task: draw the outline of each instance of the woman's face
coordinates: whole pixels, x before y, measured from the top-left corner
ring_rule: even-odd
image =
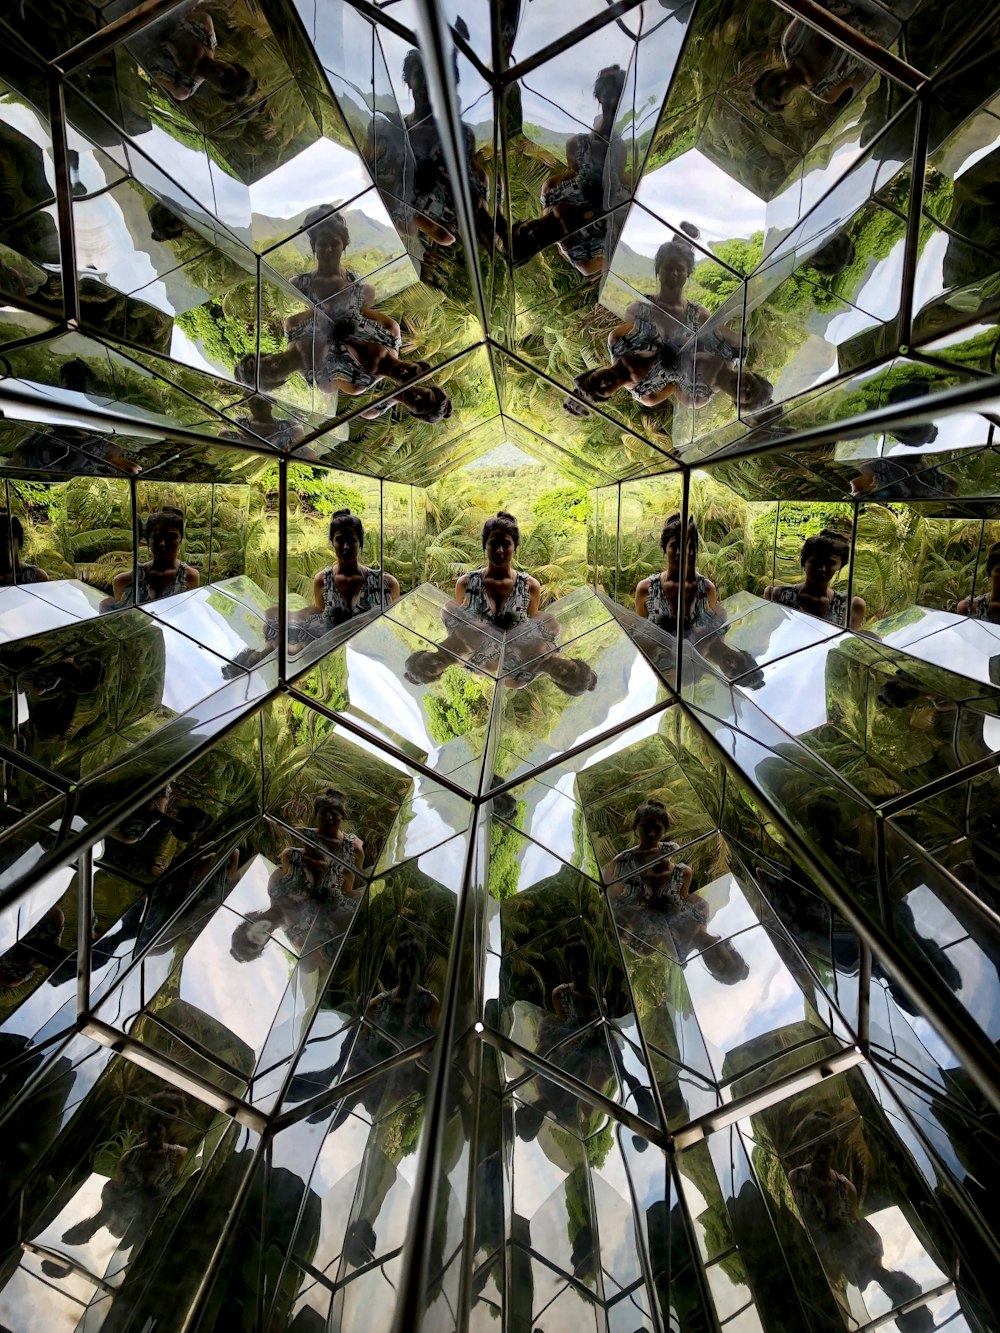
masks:
[[[502,530],[495,530],[490,533],[485,546],[486,553],[490,563],[497,566],[504,566],[512,561],[516,549],[513,539],[510,534]]]
[[[656,844],[662,841],[666,832],[666,826],[662,819],[655,816],[648,816],[639,823],[637,831],[640,842],[646,845]]]
[[[322,836],[335,836],[339,830],[343,817],[341,811],[329,805],[325,805],[319,808],[317,816],[317,827]]]
[[[330,228],[322,228],[315,240],[314,247],[317,262],[321,269],[332,271],[339,269],[345,248],[342,235],[338,232]]]
[[[621,376],[615,367],[611,366],[600,370],[591,375],[581,387],[588,396],[596,400],[601,401],[611,396],[621,385]]]
[[[357,562],[361,549],[361,544],[353,527],[345,526],[335,531],[332,541],[333,549],[339,563],[349,565]]]
[[[182,540],[181,532],[177,528],[159,523],[149,535],[149,548],[154,560],[158,564],[169,566],[176,563]]]
[[[803,567],[807,582],[817,586],[821,585],[826,586],[834,578],[841,568],[841,560],[836,554],[829,550],[821,550],[810,555],[805,562]]]
[[[661,286],[671,289],[682,287],[687,282],[689,275],[688,265],[680,254],[670,253],[661,262],[657,274]]]

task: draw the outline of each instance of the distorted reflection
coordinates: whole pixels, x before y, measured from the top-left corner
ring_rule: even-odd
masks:
[[[987,621],[994,624],[1000,624],[1000,542],[995,542],[988,549],[985,569],[986,575],[990,582],[990,590],[958,601],[957,609],[959,614],[967,615],[974,620]]]
[[[768,114],[783,114],[801,89],[817,100],[839,108],[845,106],[874,74],[872,68],[846,48],[835,43],[799,18],[794,18],[785,29],[781,41],[781,66],[770,68],[757,77],[752,89],[752,99],[758,108]],[[879,6],[866,0],[822,0],[824,8],[876,42],[887,44],[897,35],[900,25]]]
[[[141,1127],[142,1143],[124,1152],[117,1161],[113,1174],[102,1187],[100,1208],[98,1212],[73,1224],[62,1233],[62,1241],[73,1246],[86,1245],[100,1228],[105,1228],[118,1239],[122,1248],[127,1248],[145,1238],[162,1206],[173,1190],[180,1177],[188,1149],[180,1144],[168,1142],[169,1125],[163,1116],[151,1110],[145,1117]],[[50,1274],[59,1266],[58,1261],[44,1261]]]
[[[261,395],[254,395],[248,402],[249,413],[235,416],[236,423],[244,429],[260,436],[276,447],[283,450],[291,450],[301,443],[305,436],[305,430],[300,423],[292,419],[276,420],[273,414],[273,405],[269,399]],[[239,440],[240,436],[233,432],[222,432],[219,438]],[[302,457],[307,456],[304,450],[297,456]]]
[[[660,536],[660,546],[667,559],[666,569],[662,573],[640,581],[635,590],[635,611],[669,633],[677,632],[677,612],[681,591],[680,555],[682,521],[680,513],[673,513],[665,520]],[[695,519],[689,518],[687,535],[687,561],[683,582],[684,609],[683,626],[685,634],[697,629],[707,632],[724,622],[725,617],[715,584],[697,569],[699,533]]]
[[[182,511],[169,505],[151,514],[141,524],[139,537],[147,542],[151,556],[150,560],[139,564],[134,570],[128,570],[115,575],[112,583],[113,595],[101,604],[102,611],[135,605],[142,605],[199,587],[201,579],[198,569],[180,559],[180,550],[184,534],[185,521]]]
[[[48,581],[48,575],[40,566],[22,561],[21,556],[25,540],[24,528],[20,519],[5,512],[0,512],[0,586],[5,587],[34,584]]]
[[[314,800],[315,827],[299,829],[304,845],[284,847],[268,882],[269,908],[249,913],[232,934],[231,954],[239,963],[259,959],[275,931],[280,929],[298,952],[304,953],[307,940],[312,936],[315,945],[344,933],[363,893],[364,885],[356,886],[356,873],[364,864],[364,842],[346,827],[347,803],[344,793],[329,787]]]
[[[342,393],[350,397],[364,394],[384,379],[403,387],[431,369],[430,362],[401,360],[402,336],[398,321],[374,307],[376,289],[342,264],[350,239],[346,223],[330,203],[313,208],[306,216],[307,234],[318,268],[298,275],[292,283],[309,302],[308,309],[284,319],[286,351],[246,355],[235,365],[234,374],[238,382],[267,391],[277,389],[296,371],[325,395]],[[420,421],[435,424],[451,416],[452,402],[439,386],[426,384],[405,388],[385,402],[363,409],[361,416],[371,418],[385,415],[397,402]]]
[[[590,133],[572,135],[565,143],[566,169],[548,177],[541,189],[542,216],[517,223],[512,230],[512,249],[514,261],[523,261],[555,242],[563,256],[585,277],[601,273],[605,267],[609,220],[604,214],[624,200],[628,194],[626,145],[615,128],[615,117],[625,84],[625,72],[618,64],[599,71],[594,87],[594,96],[601,109]]]
[[[845,592],[831,587],[833,581],[850,560],[850,543],[844,533],[824,527],[819,533],[807,538],[799,555],[804,578],[798,583],[791,585],[768,584],[764,592],[765,598],[779,605],[796,609],[838,626],[858,630],[862,628],[867,610],[864,598],[852,596],[849,620],[847,614],[847,597]]]
[[[711,316],[706,307],[684,296],[698,259],[690,238],[699,237],[698,227],[684,221],[682,229],[659,247],[653,260],[658,291],[628,305],[624,319],[607,336],[611,365],[588,371],[576,376],[576,394],[566,399],[563,407],[573,415],[587,415],[587,403],[606,402],[623,389],[645,408],[658,408],[671,400],[683,407],[703,407],[720,390],[747,412],[759,412],[771,402],[773,390],[769,380],[746,369],[747,340],[729,324],[714,325],[705,333],[699,332]]]
[[[18,444],[11,455],[11,466],[24,469],[71,473],[75,475],[106,475],[111,468],[134,477],[141,471],[140,465],[127,457],[123,452],[120,443],[112,437],[99,435],[80,428],[61,426],[45,430],[34,430]]]
[[[194,0],[151,24],[126,44],[159,87],[180,103],[191,98],[203,87],[226,103],[235,106],[249,102],[257,91],[257,81],[246,67],[225,59],[219,54],[216,30],[209,8]],[[132,0],[120,0],[105,9],[107,19],[117,18],[132,8]]]
[[[910,458],[885,454],[894,441],[913,449],[927,448],[938,437],[938,428],[932,421],[891,428],[884,437],[881,456],[861,462],[858,477],[851,479],[851,496],[863,498],[877,491],[879,500],[926,499],[942,498],[955,493],[958,484],[939,467],[929,466],[923,455]],[[885,405],[902,403],[928,394],[933,386],[928,379],[914,378],[891,386],[885,396]]]
[[[832,1114],[818,1109],[809,1113],[798,1127],[796,1138],[803,1146],[791,1156],[800,1163],[788,1171],[788,1181],[797,1207],[833,1285],[845,1282],[863,1292],[873,1283],[888,1297],[891,1309],[906,1304],[922,1294],[921,1285],[908,1272],[885,1267],[885,1243],[877,1228],[861,1213],[858,1191],[851,1179],[835,1168],[840,1140]],[[896,1317],[895,1324],[901,1333],[928,1333],[937,1326],[931,1312],[923,1306]]]
[[[390,216],[401,236],[420,237],[446,248],[455,244],[459,231],[454,198],[443,155],[440,134],[434,118],[422,57],[417,49],[409,49],[403,61],[402,80],[412,94],[414,110],[402,117],[381,110],[371,125],[365,154],[382,192]],[[495,229],[489,206],[489,178],[476,156],[475,134],[471,126],[461,123],[464,163],[472,199],[477,236],[488,247],[494,239],[503,244],[503,231]],[[457,54],[453,54],[453,69],[456,85],[459,81]]]

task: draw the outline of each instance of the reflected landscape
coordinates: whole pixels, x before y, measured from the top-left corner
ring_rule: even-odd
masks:
[[[598,0],[427,4],[297,0],[19,1],[0,14],[0,1322],[2,1330],[609,1333],[792,1330],[988,1333],[996,1327],[1000,1003],[1000,469],[998,455],[1000,24],[957,0]]]

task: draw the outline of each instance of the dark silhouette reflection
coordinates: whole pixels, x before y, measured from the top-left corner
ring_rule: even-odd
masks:
[[[356,887],[356,873],[364,863],[364,842],[346,827],[347,804],[344,793],[329,787],[314,800],[315,828],[302,829],[303,845],[284,847],[268,883],[269,908],[249,913],[232,934],[231,955],[242,963],[260,958],[274,931],[281,929],[297,950],[318,946],[344,933],[363,893],[363,887]]]
[[[661,407],[670,399],[686,407],[704,407],[718,391],[724,392],[745,411],[758,412],[771,402],[773,390],[769,380],[745,369],[746,342],[737,331],[725,324],[702,334],[698,333],[711,316],[707,308],[683,296],[698,258],[689,238],[697,238],[700,232],[692,223],[681,223],[683,231],[659,247],[654,262],[658,291],[628,305],[624,320],[607,335],[612,365],[584,372],[576,378],[576,394],[566,399],[563,407],[573,415],[587,415],[589,403],[605,402],[623,389],[645,408]]]
[[[307,233],[318,267],[294,278],[294,285],[310,302],[308,309],[285,319],[286,351],[246,355],[233,368],[238,382],[266,391],[276,389],[297,371],[322,393],[355,396],[365,393],[384,379],[404,387],[387,402],[365,409],[361,415],[372,419],[385,414],[397,402],[416,418],[434,425],[452,415],[451,399],[435,385],[405,385],[432,369],[427,361],[403,361],[399,355],[403,339],[396,319],[374,308],[375,289],[342,263],[350,238],[346,224],[330,203],[313,208],[306,216]]]
[[[0,1007],[7,1009],[12,1003],[16,1006],[29,983],[51,973],[65,959],[67,951],[63,946],[63,934],[65,927],[65,914],[59,906],[52,906],[43,917],[0,957]]]
[[[877,491],[879,500],[902,499],[940,498],[954,493],[957,484],[937,467],[928,466],[924,457],[908,458],[893,456],[866,460],[859,465],[859,475],[851,480],[851,496],[862,497]],[[938,428],[933,422],[920,423],[889,429],[885,439],[894,439],[907,446],[917,448],[929,445],[937,438]],[[931,381],[920,378],[893,385],[886,394],[885,405],[903,403],[931,392]]]
[[[178,102],[188,100],[204,88],[227,103],[235,105],[249,101],[257,91],[257,80],[244,66],[223,59],[217,55],[218,41],[211,14],[197,2],[181,7],[151,25],[126,44],[160,88]],[[126,10],[119,6],[110,6],[108,18],[117,17]],[[132,8],[131,0],[127,0],[127,10]]]
[[[20,519],[5,512],[0,512],[0,587],[35,584],[48,581],[48,576],[41,567],[30,563],[24,563],[21,558],[25,537],[24,528]]]
[[[564,947],[562,971],[565,979],[553,988],[548,998],[551,1012],[545,1013],[538,1025],[535,1046],[536,1053],[554,1065],[593,1087],[603,1089],[617,1072],[617,1063],[610,1053],[608,1032],[600,1021],[607,1013],[607,1003],[595,980],[591,950],[583,940],[573,939]],[[548,1079],[536,1078],[532,1083],[532,1100],[519,1103],[515,1113],[516,1133],[522,1140],[531,1141],[537,1137],[547,1115],[562,1124],[575,1125],[581,1109],[578,1097]]]
[[[850,543],[847,537],[835,530],[824,528],[821,532],[805,540],[799,556],[804,578],[795,585],[768,585],[764,594],[766,599],[777,604],[799,610],[832,624],[858,631],[862,628],[866,613],[865,600],[857,596],[852,598],[848,623],[846,593],[831,588],[831,583],[850,558]]]
[[[453,197],[420,52],[411,48],[404,59],[401,77],[413,96],[415,110],[400,119],[397,114],[377,114],[369,132],[366,153],[392,221],[403,236],[417,237],[444,247],[454,246],[459,230]],[[475,157],[475,134],[471,126],[462,122],[462,137],[466,169],[474,211],[477,236],[488,247],[494,239],[504,244],[503,232],[496,230],[489,209],[489,177]],[[453,52],[453,71],[456,87],[459,81],[457,57]]]
[[[921,1295],[921,1285],[907,1273],[885,1268],[883,1239],[873,1225],[860,1214],[858,1191],[850,1178],[835,1169],[838,1141],[832,1116],[824,1111],[813,1111],[802,1120],[795,1137],[805,1145],[793,1155],[802,1163],[788,1172],[788,1181],[801,1217],[812,1238],[828,1276],[834,1282],[845,1280],[863,1292],[872,1282],[879,1286],[895,1308]],[[936,1326],[933,1316],[925,1306],[896,1317],[895,1326],[903,1333],[929,1333]]]
[[[627,158],[626,148],[613,123],[625,82],[625,72],[618,64],[599,71],[594,87],[594,96],[602,109],[591,132],[573,135],[565,144],[567,168],[547,178],[541,192],[542,217],[517,223],[512,232],[513,258],[523,261],[555,242],[562,254],[584,277],[603,272],[608,231],[608,218],[599,216],[623,201],[628,191],[625,175]]]
[[[348,509],[340,509],[331,516],[329,537],[337,562],[320,570],[313,577],[313,605],[299,610],[289,610],[287,618],[287,642],[289,655],[298,655],[309,643],[321,638],[340,624],[375,610],[384,610],[400,597],[400,587],[396,578],[377,567],[364,566],[360,561],[364,545],[364,526],[362,520]],[[278,607],[270,607],[266,614],[264,624],[265,648],[244,650],[235,658],[236,665],[252,669],[274,652],[278,637]]]
[[[75,427],[60,426],[44,430],[34,431],[16,446],[11,456],[11,466],[32,470],[47,470],[71,473],[75,475],[107,475],[109,467],[131,476],[138,475],[142,467],[125,456],[119,443],[112,437],[97,435]]]
[[[100,1209],[96,1214],[70,1226],[61,1237],[69,1245],[85,1245],[103,1226],[120,1240],[120,1248],[127,1248],[144,1239],[180,1176],[188,1148],[168,1141],[168,1125],[165,1117],[149,1111],[142,1125],[142,1143],[120,1155],[112,1176],[102,1188]],[[57,1261],[42,1261],[50,1273],[63,1268]]]
[[[672,820],[664,804],[658,798],[647,798],[633,812],[632,825],[637,844],[618,853],[602,870],[616,923],[628,933],[628,948],[640,956],[649,954],[656,945],[663,947],[669,939],[681,960],[691,952],[707,950],[702,956],[711,974],[725,984],[733,984],[749,975],[745,961],[732,944],[711,933],[706,926],[709,908],[694,886],[692,866],[672,859],[679,845],[665,838]]]
[[[358,1003],[365,1021],[356,1027],[353,1039],[345,1041],[335,1064],[326,1069],[295,1076],[289,1084],[289,1100],[301,1101],[348,1078],[354,1078],[391,1058],[400,1051],[428,1039],[435,1032],[440,1014],[440,999],[422,982],[427,960],[425,947],[416,936],[408,933],[401,936],[396,946],[391,963],[392,984],[378,991],[365,1003],[362,996]],[[384,1080],[376,1079],[340,1105],[330,1124],[330,1132],[343,1124],[357,1105],[372,1109],[387,1097]],[[408,1086],[418,1086],[424,1079],[424,1071],[416,1063],[399,1067],[391,1076],[394,1093],[404,1094]],[[309,1123],[323,1122],[329,1112],[322,1110],[309,1116]]]
[[[288,450],[295,448],[305,438],[305,431],[301,424],[291,419],[275,420],[273,413],[273,404],[265,397],[256,394],[248,402],[249,412],[235,417],[237,424],[245,430],[257,434],[279,449]],[[220,438],[238,440],[242,437],[237,432],[221,432]],[[304,449],[298,457],[306,457],[308,452]],[[309,450],[309,455],[315,459],[315,454]]]
[[[155,829],[168,829],[179,841],[190,842],[202,832],[208,823],[208,816],[201,812],[185,809],[183,817],[174,816],[170,808],[173,792],[172,784],[168,784],[161,792],[129,815],[108,833],[108,837],[118,842],[132,844],[140,842]]]
[[[957,606],[957,613],[967,615],[976,620],[981,620],[1000,625],[1000,542],[992,544],[988,550],[986,562],[986,575],[990,582],[989,592],[962,599]]]
[[[101,603],[102,611],[157,601],[199,587],[201,574],[195,567],[182,561],[179,555],[184,533],[184,515],[179,509],[167,506],[153,513],[141,524],[140,539],[146,539],[152,559],[139,565],[134,572],[137,587],[133,587],[133,571],[124,571],[114,576],[112,584],[113,594]]]
[[[801,19],[795,18],[786,27],[781,40],[782,66],[769,69],[757,77],[752,90],[752,99],[758,108],[768,114],[780,114],[787,109],[801,88],[816,100],[838,107],[846,105],[871,77],[873,70],[861,58],[833,42]],[[823,8],[847,22],[856,30],[880,43],[891,41],[899,30],[899,24],[888,17],[883,10],[862,0],[822,0]]]

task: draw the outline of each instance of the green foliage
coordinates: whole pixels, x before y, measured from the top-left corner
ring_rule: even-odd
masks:
[[[493,685],[487,678],[453,666],[445,671],[438,684],[426,698],[428,733],[442,746],[455,739],[465,737],[478,729],[485,729],[489,719]]]

